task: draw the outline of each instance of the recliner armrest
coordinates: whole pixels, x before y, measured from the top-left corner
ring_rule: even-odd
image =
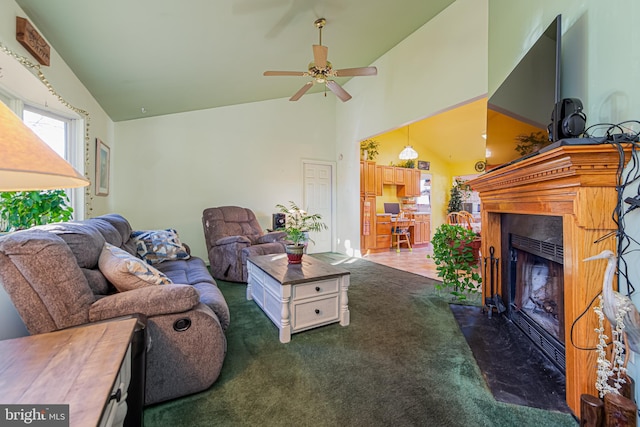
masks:
[[[257,239],[256,240],[256,244],[271,243],[284,240],[287,234],[286,232],[282,231],[272,231],[274,232],[269,232],[261,236]]]
[[[245,236],[228,236],[217,240],[214,245],[217,246],[235,243],[242,243],[250,245],[251,244],[251,240]]]
[[[188,285],[152,285],[103,297],[92,304],[89,309],[89,317],[92,322],[129,314],[140,313],[148,317],[165,314],[178,313],[190,310],[199,303],[199,295],[196,289]]]

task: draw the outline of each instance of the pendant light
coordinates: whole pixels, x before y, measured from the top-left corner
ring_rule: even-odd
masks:
[[[418,154],[415,149],[414,150],[410,144],[409,135],[409,126],[407,126],[407,144],[404,149],[403,149],[399,155],[399,159],[404,160],[410,160],[418,158]]]

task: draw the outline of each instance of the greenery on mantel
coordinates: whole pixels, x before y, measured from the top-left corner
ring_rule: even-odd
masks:
[[[38,225],[57,222],[67,221],[72,218],[73,208],[69,206],[69,200],[65,191],[61,189],[56,190],[5,192],[0,193],[0,222],[2,226],[1,231],[7,232],[25,229]]]
[[[550,144],[548,137],[545,133],[539,131],[537,132],[532,132],[528,135],[524,134],[520,134],[515,137],[517,144],[515,150],[522,156],[533,153],[539,150],[545,146]]]

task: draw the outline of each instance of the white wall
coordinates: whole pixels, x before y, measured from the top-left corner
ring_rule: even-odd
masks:
[[[378,76],[370,78],[359,78],[351,80],[345,87],[354,97],[348,102],[337,106],[338,179],[339,193],[338,206],[341,212],[351,212],[351,215],[339,215],[340,221],[338,228],[339,241],[338,251],[353,255],[359,255],[359,215],[354,214],[359,212],[359,141],[417,120],[431,116],[450,107],[487,93],[487,0],[458,0],[433,19],[372,64],[378,67]]]
[[[264,229],[271,227],[271,214],[277,211],[274,205],[292,200],[302,204],[302,160],[335,161],[335,99],[318,94],[308,94],[296,102],[281,99],[115,123],[115,146],[111,149],[112,160],[116,166],[112,183],[115,196],[113,209],[127,217],[135,229],[176,228],[182,240],[189,244],[193,254],[207,260],[201,216],[204,208],[217,206],[234,205],[252,208]]]

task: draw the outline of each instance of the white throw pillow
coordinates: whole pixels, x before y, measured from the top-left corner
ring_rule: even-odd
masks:
[[[136,289],[144,286],[170,284],[173,283],[166,275],[142,260],[133,256],[127,252],[109,243],[105,243],[99,259],[99,268],[108,281],[114,285],[119,292]]]

